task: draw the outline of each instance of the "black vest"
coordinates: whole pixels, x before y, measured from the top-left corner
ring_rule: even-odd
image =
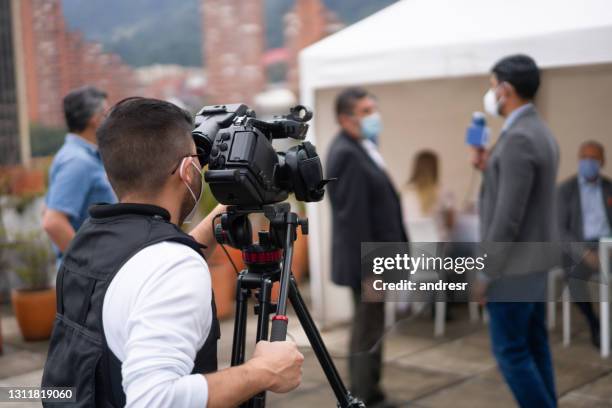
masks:
[[[164,241],[177,242],[191,247],[200,255],[202,246],[169,221],[170,217],[166,210],[155,206],[133,204],[95,205],[90,210],[91,217],[82,225],[66,252],[59,270],[56,283],[57,299],[57,312],[42,380],[42,387],[75,387],[77,402],[65,405],[84,407],[123,407],[126,401],[121,382],[121,363],[108,347],[103,329],[102,312],[104,297],[111,281],[123,265],[135,254],[146,247]],[[210,332],[202,348],[196,355],[193,373],[209,373],[217,370],[217,343],[220,333],[213,295],[212,306],[213,319]],[[59,404],[43,404],[55,407]]]

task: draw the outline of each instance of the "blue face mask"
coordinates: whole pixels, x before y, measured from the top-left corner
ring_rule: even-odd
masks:
[[[371,141],[378,146],[378,137],[382,130],[382,121],[379,113],[373,113],[364,117],[360,121],[360,125],[361,133],[362,137]]]
[[[597,179],[599,174],[600,166],[601,166],[599,161],[594,159],[581,159],[579,162],[579,172],[580,176],[581,176],[587,180],[591,181]]]

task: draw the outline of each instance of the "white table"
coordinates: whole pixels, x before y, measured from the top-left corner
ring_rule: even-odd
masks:
[[[599,256],[601,267],[600,298],[600,306],[601,350],[601,355],[603,359],[609,357],[610,351],[610,317],[609,296],[610,268],[610,250],[612,250],[612,237],[608,237],[606,238],[601,238],[599,245]]]

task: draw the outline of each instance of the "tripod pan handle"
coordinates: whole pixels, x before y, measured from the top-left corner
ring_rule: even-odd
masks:
[[[285,341],[287,334],[288,320],[287,316],[281,315],[275,315],[272,320],[271,335],[271,342],[278,341]]]

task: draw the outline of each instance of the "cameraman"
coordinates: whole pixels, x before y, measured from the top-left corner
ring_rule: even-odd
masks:
[[[76,401],[82,406],[179,407],[227,407],[234,406],[264,390],[283,393],[294,389],[300,383],[303,357],[293,342],[258,342],[251,359],[242,365],[217,371],[216,343],[220,335],[209,271],[203,256],[210,254],[215,245],[211,218],[225,210],[220,205],[188,235],[177,227],[190,218],[197,206],[203,190],[203,177],[191,131],[194,125],[189,114],[171,103],[146,98],[129,98],[116,104],[97,132],[99,150],[110,181],[120,200],[120,204],[92,206],[88,220],[78,232],[65,254],[57,279],[58,311],[42,382],[45,387],[75,387]]]

